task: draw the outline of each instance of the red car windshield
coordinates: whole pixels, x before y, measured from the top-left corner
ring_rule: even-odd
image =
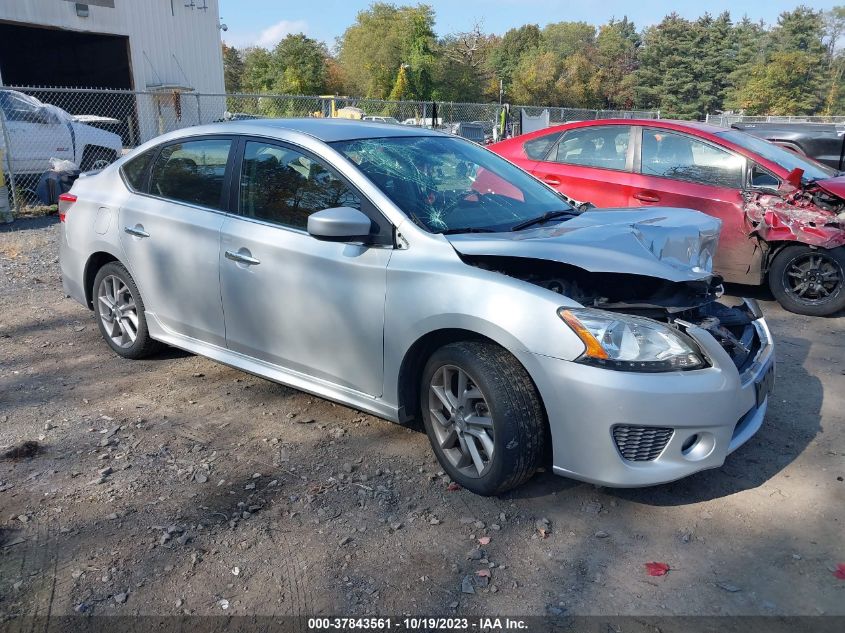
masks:
[[[803,181],[808,182],[813,180],[830,178],[840,175],[838,171],[828,166],[767,141],[737,130],[727,130],[723,132],[718,132],[717,136],[742,147],[780,166],[788,172],[797,168],[803,170]]]

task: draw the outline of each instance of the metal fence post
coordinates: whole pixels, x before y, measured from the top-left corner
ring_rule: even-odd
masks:
[[[12,221],[14,218],[14,212],[20,213],[22,206],[21,202],[18,198],[15,180],[15,175],[12,166],[12,156],[11,143],[5,123],[5,117],[0,114],[0,132],[2,136],[4,151],[0,151],[0,170],[4,169],[4,162],[8,167],[9,182],[7,187],[10,207],[12,217],[7,219],[0,215],[0,222],[7,221]]]

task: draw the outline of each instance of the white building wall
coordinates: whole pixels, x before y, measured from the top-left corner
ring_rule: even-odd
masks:
[[[178,86],[205,93],[224,93],[223,68],[219,22],[219,0],[113,0],[114,8],[96,5],[97,0],[89,0],[89,17],[77,17],[75,3],[67,0],[1,0],[0,5],[0,20],[18,22],[36,26],[48,26],[77,31],[129,36],[133,85],[136,90],[148,90],[162,84]]]
[[[225,92],[219,18],[219,0],[89,0],[89,16],[84,18],[77,15],[75,2],[64,0],[0,0],[0,20],[34,26],[51,27],[76,31],[128,36],[132,85],[136,91],[154,91],[162,93],[154,98],[142,94],[137,100],[137,111],[142,142],[168,130],[216,120],[222,116],[224,99],[200,99],[191,93],[221,94]],[[207,106],[221,103],[221,108]]]

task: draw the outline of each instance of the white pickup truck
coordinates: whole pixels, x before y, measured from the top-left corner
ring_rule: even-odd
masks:
[[[121,156],[122,141],[119,135],[83,123],[86,117],[74,117],[58,107],[43,103],[31,96],[12,90],[0,88],[0,115],[6,134],[0,133],[0,148],[8,159],[2,169],[21,175],[40,174],[51,169],[51,158],[68,160],[76,164],[83,171],[101,169]]]

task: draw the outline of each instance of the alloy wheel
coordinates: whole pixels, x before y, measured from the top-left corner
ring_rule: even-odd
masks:
[[[99,303],[99,313],[105,332],[115,345],[121,348],[129,348],[135,343],[138,333],[139,321],[135,299],[127,284],[121,279],[114,275],[108,275],[101,280],[97,292],[97,299]]]
[[[444,365],[435,371],[429,384],[429,406],[434,434],[443,453],[452,465],[470,477],[481,477],[489,469],[494,453],[494,437],[493,420],[485,397],[477,383],[465,370],[453,365]]]
[[[784,273],[785,290],[801,303],[817,305],[825,303],[837,295],[843,282],[843,269],[837,261],[822,251],[812,251],[794,258],[788,265]]]

